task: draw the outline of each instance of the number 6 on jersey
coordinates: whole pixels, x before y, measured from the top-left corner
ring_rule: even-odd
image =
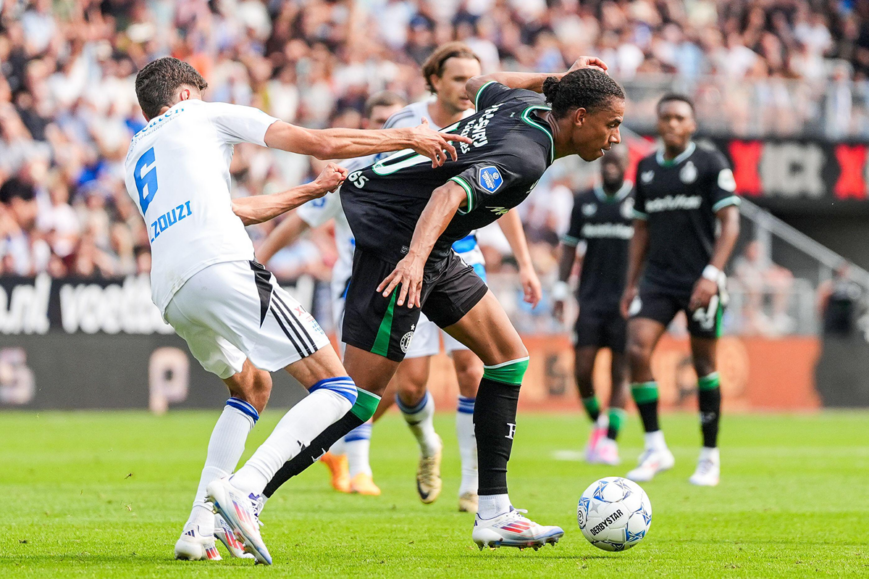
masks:
[[[144,216],[158,189],[154,148],[152,147],[143,153],[136,163],[134,174],[135,181],[138,192],[141,210]],[[145,188],[147,188],[147,194],[145,194]]]

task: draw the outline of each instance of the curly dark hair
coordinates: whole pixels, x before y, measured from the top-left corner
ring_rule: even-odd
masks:
[[[201,90],[207,88],[207,83],[201,75],[189,64],[172,57],[164,57],[151,62],[141,69],[136,77],[135,88],[138,101],[143,113],[150,119],[157,117],[163,106],[171,106],[175,91],[182,85],[189,85]]]
[[[566,74],[560,80],[555,77],[549,77],[544,81],[543,92],[547,102],[552,105],[552,112],[556,118],[564,118],[572,109],[583,108],[590,112],[594,111],[609,104],[612,99],[625,99],[625,94],[620,85],[604,72],[596,68],[584,68]]]

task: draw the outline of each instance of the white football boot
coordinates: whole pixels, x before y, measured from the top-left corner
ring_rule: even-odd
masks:
[[[522,515],[528,511],[511,508],[507,513],[490,519],[482,519],[476,515],[472,538],[481,551],[484,547],[495,548],[502,547],[515,547],[521,549],[530,547],[536,550],[547,544],[555,545],[565,533],[559,526],[541,526]]]
[[[215,545],[215,540],[214,535],[204,536],[200,533],[198,525],[192,525],[185,528],[175,545],[175,558],[181,560],[209,560],[218,561],[222,559]]]
[[[620,464],[620,458],[618,452],[617,442],[605,436],[597,443],[592,463],[612,466],[616,466]]]
[[[718,448],[704,448],[701,451],[697,467],[693,475],[689,479],[689,483],[700,486],[718,486],[720,478],[720,457]]]
[[[421,501],[425,504],[432,504],[439,496],[442,489],[442,480],[440,474],[440,468],[442,457],[443,444],[438,436],[438,440],[440,446],[434,455],[430,457],[420,456],[420,459],[417,474],[417,491]]]
[[[262,539],[259,529],[258,511],[262,502],[262,496],[254,493],[246,493],[231,484],[228,476],[211,482],[207,487],[206,499],[214,505],[215,512],[221,515],[235,534],[236,539],[243,540],[245,552],[253,554],[258,563],[272,565],[272,559],[267,548]]]
[[[214,536],[222,542],[232,557],[240,558],[255,559],[253,554],[245,552],[244,548],[244,544],[237,539],[232,529],[221,515],[215,514]]]
[[[639,465],[627,474],[626,478],[635,482],[646,482],[651,480],[658,474],[670,469],[674,466],[675,460],[673,455],[666,446],[659,448],[647,448],[641,455],[639,459]]]
[[[596,463],[597,452],[598,446],[602,440],[606,437],[607,427],[605,417],[602,416],[597,422],[593,424],[585,450],[585,456],[586,462],[592,464]]]

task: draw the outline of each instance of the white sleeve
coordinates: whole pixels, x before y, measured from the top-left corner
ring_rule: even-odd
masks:
[[[225,103],[209,103],[206,110],[209,118],[227,144],[250,143],[265,146],[264,138],[267,130],[277,119],[256,108]]]
[[[297,213],[300,219],[313,228],[317,227],[336,217],[343,211],[340,199],[339,192],[327,194],[323,197],[309,201],[298,208]]]

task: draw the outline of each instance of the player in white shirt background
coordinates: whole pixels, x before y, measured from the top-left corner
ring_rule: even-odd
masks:
[[[268,220],[339,186],[348,173],[342,168],[330,164],[316,181],[278,194],[231,200],[229,168],[235,144],[245,142],[323,158],[347,158],[411,147],[440,165],[456,150],[438,133],[425,127],[396,131],[310,130],[290,125],[253,108],[200,100],[207,83],[191,65],[167,56],[146,65],[136,77],[136,94],[148,125],[133,137],[125,162],[126,188],[148,226],[152,255],[152,299],[204,368],[220,377],[232,394],[213,432],[191,515],[176,545],[176,557],[188,559],[219,559],[214,543],[216,522],[231,553],[240,555],[240,546],[231,536],[244,539],[244,549],[262,563],[271,564],[271,558],[260,535],[257,518],[262,489],[279,467],[346,412],[373,413],[377,400],[360,396],[319,325],[254,259],[254,248],[243,226]],[[229,479],[243,451],[248,434],[266,404],[271,388],[270,372],[284,368],[311,393],[288,412],[244,466]],[[211,505],[223,518],[216,521]]]
[[[395,401],[419,443],[421,456],[417,476],[417,491],[423,503],[433,503],[441,492],[440,468],[442,443],[433,426],[434,402],[427,389],[432,357],[439,352],[441,334],[445,349],[451,356],[455,365],[459,391],[456,419],[456,427],[462,466],[462,477],[459,490],[459,507],[460,511],[477,512],[477,467],[473,417],[475,397],[483,372],[482,362],[466,347],[442,331],[422,315],[406,355],[390,385],[397,395],[387,390],[374,416],[375,422]],[[473,113],[473,103],[467,96],[465,86],[469,79],[481,74],[479,59],[466,44],[453,42],[438,47],[422,66],[423,75],[434,98],[409,105],[389,118],[383,128],[411,127],[427,121],[430,127],[441,128],[450,125]],[[534,305],[540,300],[540,284],[533,267],[518,212],[513,209],[498,221],[516,257],[526,301]],[[380,494],[372,480],[367,450],[371,434],[371,424],[365,424],[347,435],[345,448],[349,457],[350,490],[368,489],[367,494]],[[278,250],[300,234],[299,222],[316,226],[318,218],[328,220],[329,212],[316,209],[326,206],[321,199],[301,207],[293,217],[281,224],[258,251],[258,255],[264,262]],[[453,249],[485,280],[484,258],[473,234],[455,243]],[[327,457],[333,470],[333,486],[343,491],[337,466]],[[333,274],[333,296],[337,285],[342,293],[346,285],[335,270]],[[342,214],[336,218],[336,243],[339,235],[339,219],[346,221]],[[360,168],[371,163],[364,160]],[[348,245],[346,249],[350,254],[353,248]]]

